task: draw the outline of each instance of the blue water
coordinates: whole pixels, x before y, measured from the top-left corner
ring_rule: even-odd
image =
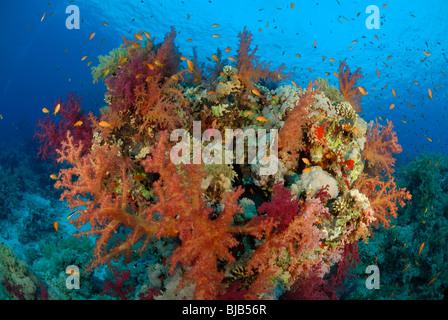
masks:
[[[145,0],[139,1],[97,0],[53,1],[20,0],[16,1],[2,1],[0,5],[0,38],[2,42],[0,53],[0,145],[3,161],[12,157],[18,162],[23,161],[31,169],[27,175],[40,177],[33,188],[48,188],[48,199],[42,199],[44,208],[57,207],[58,194],[51,190],[52,181],[43,178],[52,165],[35,158],[37,141],[32,139],[43,107],[52,108],[53,102],[73,91],[82,97],[82,110],[99,115],[99,108],[105,105],[104,96],[106,89],[103,82],[92,84],[91,67],[98,64],[98,55],[104,55],[121,44],[123,36],[131,37],[140,30],[147,30],[160,43],[172,25],[177,31],[176,44],[183,55],[192,56],[192,49],[196,46],[200,61],[212,56],[218,47],[222,49],[230,46],[235,53],[238,41],[237,34],[246,26],[252,32],[262,60],[272,61],[274,68],[284,62],[289,70],[295,73],[291,80],[301,86],[307,86],[310,80],[319,77],[328,78],[330,83],[338,87],[338,80],[332,73],[338,71],[339,61],[346,60],[352,71],[361,66],[364,78],[357,83],[369,93],[361,99],[363,111],[362,116],[366,121],[388,119],[393,121],[403,152],[397,156],[397,166],[404,166],[422,153],[435,152],[447,154],[448,140],[446,129],[448,98],[448,19],[448,2],[444,0],[379,1],[375,2],[334,0],[304,1],[293,0],[287,1],[215,1],[165,1]],[[69,4],[79,6],[81,20],[80,29],[67,30],[65,22],[69,15],[65,11]],[[376,4],[380,11],[380,28],[369,30],[365,24],[370,14],[365,12],[368,4]],[[2,241],[15,248],[16,254],[26,260],[24,251],[11,233],[8,238],[3,234]],[[428,89],[432,89],[433,99],[428,98]],[[95,36],[90,41],[88,36],[94,32]],[[59,215],[68,213],[60,208]],[[212,29],[211,24],[220,24]]]

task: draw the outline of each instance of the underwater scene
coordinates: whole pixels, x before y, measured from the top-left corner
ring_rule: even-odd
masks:
[[[332,0],[302,1],[139,0],[22,0],[1,2],[0,19],[2,40],[0,90],[0,300],[448,300],[448,137],[446,133],[448,110],[448,2],[443,0],[376,1]]]

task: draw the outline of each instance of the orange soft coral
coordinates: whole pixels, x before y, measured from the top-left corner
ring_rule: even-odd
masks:
[[[361,68],[359,68],[353,73],[350,72],[350,68],[346,65],[346,61],[341,61],[339,69],[339,83],[340,91],[344,98],[353,106],[357,113],[361,113],[362,111],[361,107],[360,102],[361,93],[356,85],[357,81],[361,78],[363,78]]]
[[[412,196],[405,188],[397,188],[393,177],[389,177],[387,181],[383,181],[379,176],[369,177],[364,174],[359,177],[354,186],[354,188],[359,189],[359,191],[367,196],[370,202],[371,209],[374,211],[374,216],[377,220],[373,223],[377,226],[381,222],[385,228],[388,228],[390,223],[390,217],[397,217],[398,204],[403,207],[405,204],[405,200],[411,200]]]
[[[306,91],[301,97],[299,101],[289,114],[282,128],[279,133],[279,155],[281,160],[288,163],[293,167],[296,167],[299,156],[299,152],[304,150],[306,146],[306,142],[304,139],[304,129],[309,120],[308,117],[308,107],[314,103],[315,99],[314,96],[319,92],[313,88],[316,83],[310,82]]]
[[[246,87],[248,92],[255,88],[252,82],[258,82],[260,79],[265,80],[269,80],[275,83],[287,78],[291,75],[284,73],[285,64],[281,64],[280,67],[274,70],[270,70],[270,66],[271,62],[260,61],[260,57],[256,55],[259,46],[257,46],[251,50],[250,46],[253,40],[251,32],[246,29],[246,26],[242,32],[240,32],[238,36],[240,40],[238,50],[237,65],[238,75],[241,81]]]
[[[369,168],[371,169],[374,175],[383,174],[390,178],[394,171],[395,159],[393,155],[401,152],[402,148],[398,143],[398,139],[395,132],[393,130],[393,125],[391,121],[387,121],[387,126],[381,126],[377,124],[369,131],[364,151],[364,155],[368,163]]]

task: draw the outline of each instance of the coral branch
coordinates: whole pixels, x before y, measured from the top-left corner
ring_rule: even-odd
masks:
[[[359,79],[363,78],[361,68],[359,68],[353,73],[350,72],[350,68],[346,65],[346,61],[341,61],[339,68],[339,86],[341,94],[344,96],[345,100],[349,102],[355,108],[356,112],[361,113],[362,111],[360,103],[361,94],[356,84]]]

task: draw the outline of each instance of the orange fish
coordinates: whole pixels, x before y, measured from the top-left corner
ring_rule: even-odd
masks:
[[[298,53],[295,55],[300,58],[302,56]]]
[[[192,39],[191,38],[186,41],[188,42],[192,42]]]
[[[212,27],[218,27],[220,25],[218,24],[212,24]]]
[[[261,122],[268,122],[268,121],[265,117],[261,116],[257,116],[259,117],[256,117],[256,121],[257,120]]]
[[[306,168],[302,170],[302,173],[307,173],[311,172],[311,168]]]
[[[43,113],[49,113],[49,110],[48,109],[44,107],[42,110]]]
[[[254,115],[254,112],[250,111],[246,111],[246,114],[250,115]]]
[[[89,61],[87,64],[87,66],[90,66],[92,62],[93,61]]]
[[[41,19],[41,22],[44,20],[46,12],[45,11]]]
[[[60,104],[56,104],[58,105],[55,107],[54,115],[55,115],[59,112],[60,108]]]
[[[254,89],[253,88],[252,93],[259,97],[261,97],[261,96],[260,92],[256,89]]]
[[[124,64],[127,60],[128,58],[125,57],[121,59],[120,62],[122,64]]]
[[[188,59],[187,58],[187,63],[190,70],[193,71],[194,66],[192,61]]]
[[[105,121],[100,121],[99,124],[101,127],[106,127],[110,128],[111,126],[112,125]]]
[[[105,26],[107,26],[109,25],[105,22],[103,22],[101,23]]]
[[[356,44],[358,41],[359,40],[356,40],[352,41],[352,44]]]
[[[367,93],[364,88],[359,86],[358,89],[361,93],[363,95],[367,95]]]
[[[215,38],[219,38],[221,36],[218,34],[213,34],[214,39]]]
[[[290,8],[293,9],[295,5],[296,4],[292,3],[291,4]]]
[[[332,58],[330,58],[329,61],[334,62],[336,62],[336,60]]]
[[[396,96],[396,92],[393,88],[392,91],[393,94],[395,98]]]
[[[217,55],[212,55],[212,57],[215,61],[219,61],[219,59]]]
[[[302,158],[302,161],[307,165],[311,165],[309,160],[306,158]]]
[[[377,72],[379,79],[380,77],[380,72],[377,68]]]
[[[424,246],[424,241],[420,247],[418,254],[419,257]]]
[[[145,31],[143,32],[148,39],[152,38],[151,37],[151,33],[150,35],[149,33]]]
[[[393,109],[395,106],[395,104],[391,104],[390,109]]]
[[[187,60],[188,59],[184,56],[183,56],[179,59],[183,60]]]
[[[54,180],[58,180],[59,179],[55,174],[51,174],[50,177],[50,178]]]
[[[230,52],[231,50],[231,48],[230,47],[226,47],[224,50],[226,51],[224,52]]]
[[[137,39],[142,41],[143,39],[142,35],[140,34],[136,34],[134,35]]]
[[[236,61],[236,59],[232,57],[228,57],[229,60],[232,61]]]
[[[379,39],[377,35],[376,34],[375,37],[378,41]]]
[[[313,46],[313,48],[316,47],[316,41],[314,41]]]
[[[87,56],[83,56],[81,60],[82,62],[84,60],[89,56],[85,55]]]
[[[59,229],[59,224],[56,220],[54,223],[54,227],[57,232]]]
[[[413,84],[418,85],[418,82],[417,81],[413,81]]]
[[[432,93],[431,89],[428,89],[428,91],[430,99],[432,99]]]
[[[430,52],[423,51],[424,54],[429,57],[431,54]]]
[[[291,81],[292,84],[296,87],[297,87],[296,83],[293,81]]]
[[[410,267],[411,264],[410,263],[401,271],[403,272]]]
[[[217,93],[214,91],[209,91],[208,93],[211,95]]]
[[[104,77],[105,77],[109,74],[110,70],[108,68],[104,73]]]
[[[338,78],[339,78],[339,75],[335,72],[333,72],[333,75]]]
[[[95,36],[95,33],[91,33],[89,37],[89,41],[90,40]]]
[[[153,63],[156,65],[160,67],[164,66],[164,64],[163,64],[158,60],[157,60]]]
[[[392,55],[391,55],[387,57],[387,61],[388,60],[392,58]]]
[[[74,127],[80,126],[84,123],[80,120],[76,122],[73,126]]]

